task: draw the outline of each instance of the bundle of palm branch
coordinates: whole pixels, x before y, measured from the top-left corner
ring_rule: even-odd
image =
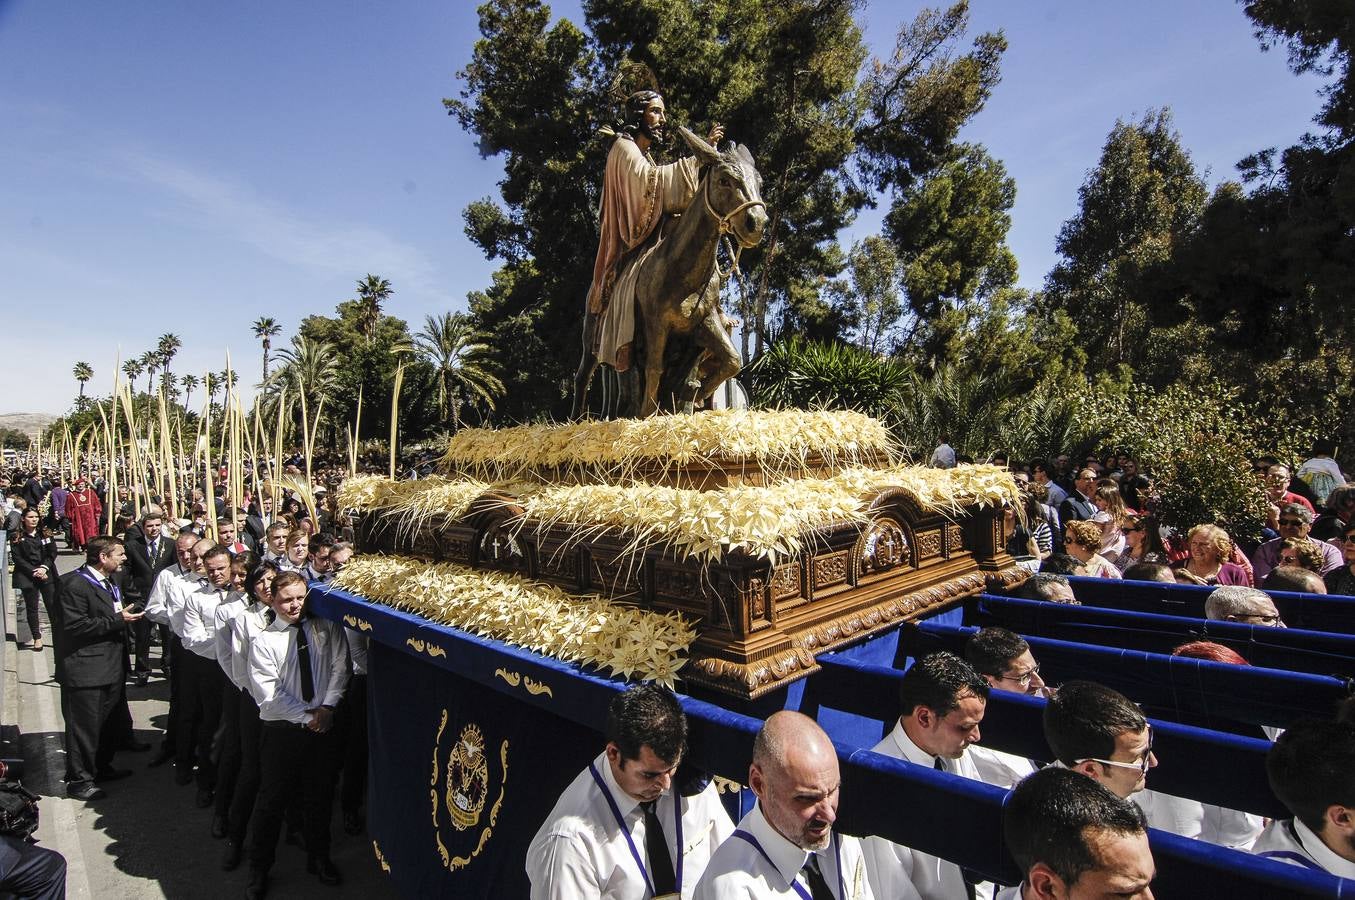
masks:
[[[489,481],[506,481],[542,473],[592,471],[602,480],[624,480],[645,467],[676,468],[694,463],[749,462],[770,475],[794,477],[803,473],[812,455],[844,468],[890,458],[895,447],[886,428],[876,420],[858,413],[835,411],[802,411],[716,410],[684,415],[582,422],[560,425],[527,425],[504,429],[463,429],[452,438],[441,463],[447,471],[468,473]]]
[[[567,661],[593,665],[622,677],[654,681],[672,687],[696,634],[690,624],[676,613],[658,614],[593,596],[573,597],[556,587],[504,573],[474,570],[450,564],[432,564],[413,558],[363,555],[352,560],[336,578],[335,585],[374,601],[417,614],[430,620]]]

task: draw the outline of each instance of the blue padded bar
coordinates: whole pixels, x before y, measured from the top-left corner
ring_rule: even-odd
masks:
[[[1234,622],[1212,621],[1197,618],[1034,601],[983,594],[967,602],[965,625],[998,625],[1023,634],[1084,643],[1168,653],[1180,644],[1197,640],[1213,641],[1231,647],[1254,665],[1341,677],[1355,677],[1355,636],[1293,628],[1278,628]]]
[[[1351,692],[1348,680],[1260,667],[1243,666],[1024,635],[1042,668],[1042,678],[1052,686],[1073,679],[1093,680],[1120,691],[1158,716],[1183,723],[1235,730],[1229,726],[1237,723],[1286,727],[1303,717],[1333,717],[1339,705]],[[966,640],[978,629],[949,627],[925,622],[904,626],[900,639],[914,657],[935,650],[948,650],[962,656]]]
[[[1161,764],[1149,774],[1148,785],[1158,791],[1273,818],[1287,817],[1287,811],[1270,790],[1264,766],[1270,742],[1151,718],[1154,735],[1154,748]],[[891,727],[898,716],[897,689],[903,673],[896,669],[858,663],[826,653],[817,658],[822,668],[805,690],[805,702],[851,713]],[[1045,700],[1004,692],[992,692],[981,728],[982,743],[1000,750],[1042,761],[1051,759],[1041,725]]]
[[[1102,607],[1191,616],[1204,618],[1204,602],[1212,591],[1211,587],[1072,576],[1070,580],[1074,594],[1083,604]],[[1355,597],[1272,591],[1270,594],[1287,626],[1355,635]]]

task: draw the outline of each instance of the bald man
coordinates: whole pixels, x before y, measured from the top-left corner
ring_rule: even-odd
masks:
[[[780,711],[768,718],[756,738],[748,782],[757,797],[757,804],[740,822],[736,832],[718,848],[698,885],[695,900],[731,900],[735,898],[800,898],[804,900],[873,900],[859,840],[833,831],[839,799],[840,777],[838,761],[829,738],[813,720],[795,711]]]

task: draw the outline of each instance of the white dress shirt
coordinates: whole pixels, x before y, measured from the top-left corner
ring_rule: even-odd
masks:
[[[232,636],[231,637],[230,623],[233,618],[245,609],[245,595],[239,592],[231,592],[224,603],[219,604],[214,612],[213,625],[215,638],[214,653],[216,660],[231,682],[235,683]]]
[[[739,822],[738,829],[756,839],[762,851],[740,837],[730,837],[716,851],[695,891],[694,900],[748,900],[752,898],[781,898],[800,900],[793,883],[808,891],[808,886],[801,872],[809,853],[779,834],[767,821],[758,804]],[[874,900],[860,841],[850,836],[834,832],[834,839],[826,849],[815,853],[824,880],[837,900]],[[839,896],[839,862],[841,866],[843,895]]]
[[[270,611],[268,606],[257,601],[246,605],[232,615],[227,624],[230,660],[230,669],[223,666],[234,685],[243,691],[249,692],[249,647],[253,638],[270,624],[265,616]]]
[[[178,563],[159,572],[156,576],[145,607],[145,617],[158,624],[169,626],[176,635],[180,635],[182,631],[182,620],[183,604],[188,593],[196,589],[205,579],[197,571],[183,569]]]
[[[1132,799],[1144,812],[1150,826],[1165,831],[1217,845],[1249,852],[1263,830],[1265,823],[1263,817],[1146,789],[1135,794]]]
[[[249,685],[251,694],[259,707],[261,721],[288,722],[305,726],[312,716],[306,711],[320,706],[335,707],[341,699],[350,676],[347,644],[340,627],[324,619],[309,616],[300,623],[307,635],[314,693],[311,702],[304,701],[296,648],[297,628],[290,627],[280,616],[250,640],[249,646]]]
[[[1344,878],[1355,878],[1355,863],[1339,855],[1326,846],[1316,834],[1298,819],[1271,821],[1254,845],[1253,852],[1257,855],[1293,865],[1321,869],[1333,875]]]
[[[872,835],[864,840],[864,851],[872,888],[879,897],[899,900],[965,900],[967,892],[961,868],[958,864]],[[908,736],[899,721],[889,735],[873,748],[875,752],[933,769],[936,757],[918,747]],[[967,750],[959,759],[941,758],[943,771],[975,780],[982,780]],[[993,895],[992,883],[984,882],[975,886],[975,897],[985,900]]]
[[[230,599],[231,593],[227,588],[218,588],[205,581],[198,588],[187,595],[184,602],[180,637],[185,647],[201,657],[215,661],[217,657],[216,609]]]
[[[526,868],[531,884],[530,900],[608,900],[638,900],[652,896],[649,885],[641,873],[615,815],[588,768],[583,770],[567,787],[533,839],[527,853]],[[680,896],[690,899],[716,847],[734,831],[712,782],[698,795],[677,798],[681,801],[683,881]],[[638,801],[625,792],[616,781],[604,751],[592,763],[612,797],[636,849],[648,867],[644,814]],[[655,808],[671,859],[677,860],[675,793],[671,788],[659,797]]]
[[[979,744],[974,744],[966,749],[965,755],[972,763],[977,775],[977,779],[985,783],[1010,790],[1019,781],[1038,770],[1039,766],[1028,758],[987,747]]]
[[[345,628],[345,635],[348,641],[353,675],[366,675],[368,670],[368,651],[370,638],[358,630]]]

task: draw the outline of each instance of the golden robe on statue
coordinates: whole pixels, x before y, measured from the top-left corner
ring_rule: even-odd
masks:
[[[627,134],[616,138],[607,160],[600,209],[600,241],[587,300],[587,312],[600,315],[596,351],[598,361],[624,372],[630,367],[635,323],[635,276],[641,256],[630,253],[647,240],[665,213],[681,212],[693,198],[697,186],[698,162],[691,156],[670,164],[656,165]]]

